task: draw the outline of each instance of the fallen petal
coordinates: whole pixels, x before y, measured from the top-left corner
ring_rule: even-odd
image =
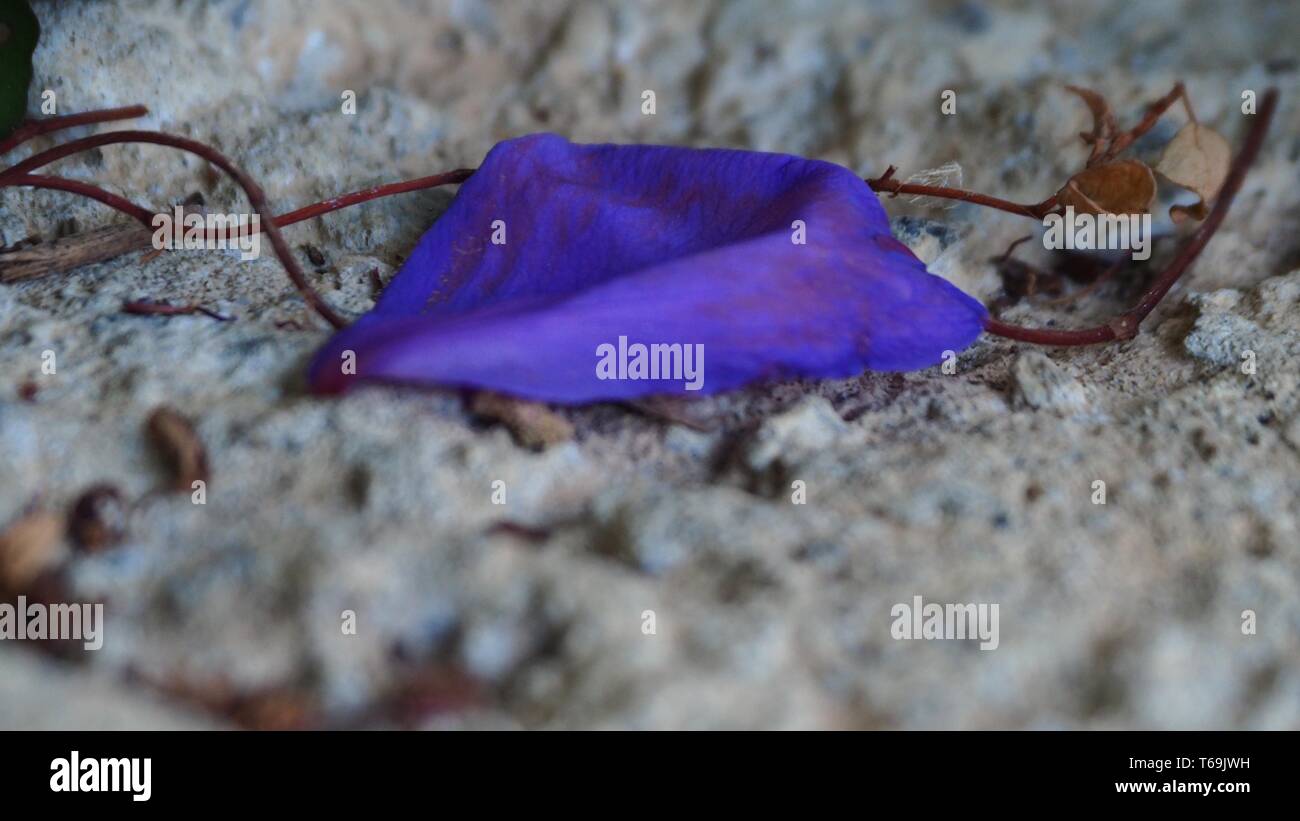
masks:
[[[908,371],[937,364],[947,350],[960,351],[980,334],[986,311],[980,303],[934,274],[889,233],[887,218],[873,191],[843,166],[791,156],[733,150],[614,145],[576,145],[554,135],[534,135],[500,143],[420,242],[372,311],[332,338],[313,361],[308,379],[317,392],[339,392],[364,381],[476,387],[544,401],[578,403],[666,393],[713,393],[767,378],[851,376],[865,370]]]

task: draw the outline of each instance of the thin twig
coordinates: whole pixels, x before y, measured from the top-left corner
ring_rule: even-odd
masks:
[[[11,283],[43,276],[52,272],[68,270],[105,261],[150,246],[152,231],[133,223],[104,226],[36,245],[0,252],[0,283]]]
[[[864,180],[875,191],[888,193],[892,196],[907,194],[957,200],[976,204],[1039,220],[1056,208],[1057,204],[1055,195],[1037,204],[1021,204],[976,192],[960,189],[901,182],[892,179],[895,169],[891,165],[882,176]]]
[[[1112,160],[1150,130],[1164,113],[1177,101],[1181,99],[1190,120],[1195,123],[1196,118],[1184,86],[1182,82],[1178,82],[1168,94],[1149,105],[1142,120],[1132,129],[1116,136],[1107,147],[1103,160],[1108,161]]]
[[[292,224],[337,210],[383,197],[450,184],[461,184],[472,175],[475,169],[458,169],[440,174],[410,180],[379,185],[329,199],[276,217],[277,224],[283,226]]]

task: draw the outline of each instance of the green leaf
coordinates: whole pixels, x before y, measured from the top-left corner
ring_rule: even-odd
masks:
[[[39,23],[27,0],[0,0],[0,139],[9,134],[25,119],[28,91],[33,76],[32,59],[39,35]]]

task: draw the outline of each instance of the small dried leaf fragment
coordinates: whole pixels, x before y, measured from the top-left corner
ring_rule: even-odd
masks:
[[[1056,195],[1061,206],[1073,206],[1076,212],[1096,214],[1135,214],[1148,212],[1156,194],[1156,184],[1151,168],[1138,160],[1122,160],[1089,167],[1073,176]]]
[[[38,509],[21,516],[0,534],[0,588],[16,591],[26,590],[30,584],[44,572],[57,566],[63,559],[62,541],[63,523],[61,518],[52,512]]]
[[[170,487],[178,491],[190,491],[195,481],[207,481],[209,477],[206,450],[189,420],[171,408],[163,406],[156,409],[151,413],[146,426],[148,434],[171,466],[173,477]]]
[[[1114,115],[1108,103],[1101,94],[1090,89],[1071,85],[1066,85],[1067,90],[1081,97],[1092,113],[1094,121],[1092,132],[1079,134],[1085,143],[1094,146],[1093,157],[1099,156],[1103,143],[1115,134],[1116,128]]]
[[[1172,206],[1170,216],[1177,221],[1185,214],[1202,220],[1208,211],[1208,203],[1216,197],[1227,175],[1231,161],[1231,149],[1227,141],[1217,132],[1192,121],[1184,126],[1167,146],[1155,170],[1170,181],[1199,195],[1202,201],[1191,207]]]
[[[510,430],[519,444],[529,448],[539,449],[573,439],[574,427],[564,416],[542,403],[524,400],[488,391],[478,391],[473,396],[470,409],[475,415],[500,422]]]

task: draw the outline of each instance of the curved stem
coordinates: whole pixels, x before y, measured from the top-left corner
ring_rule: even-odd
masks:
[[[6,180],[2,186],[22,186],[71,192],[95,200],[130,216],[146,227],[152,227],[153,212],[122,197],[90,184],[57,176],[35,175],[23,175],[11,180]]]
[[[23,143],[38,136],[73,127],[92,124],[138,118],[148,114],[148,110],[143,104],[124,107],[96,110],[42,119],[28,120],[23,123],[4,140],[0,142],[0,156],[7,153]]]
[[[459,169],[441,174],[375,186],[315,203],[274,217],[276,224],[281,228],[354,205],[393,195],[451,184],[460,184],[470,177],[475,169]],[[67,191],[96,200],[137,220],[147,227],[153,227],[151,221],[155,213],[120,196],[88,183],[50,175],[26,175],[0,183],[0,187],[18,186]],[[206,239],[230,238],[230,228],[222,232],[209,232]]]
[[[141,237],[134,231],[124,234],[109,234],[104,240],[78,247],[79,253],[71,256],[63,255],[50,246],[48,258],[43,264],[40,259],[42,245],[29,250],[22,261],[13,267],[8,259],[0,259],[0,282],[27,278],[93,263],[103,262],[148,245],[149,235]],[[469,168],[431,176],[372,187],[304,207],[275,218],[276,225],[282,227],[360,203],[400,193],[462,182],[473,173]],[[17,185],[64,190],[92,198],[132,217],[151,230],[153,212],[88,183],[52,176],[26,175],[10,181],[0,181],[0,186]],[[207,232],[207,240],[230,239],[230,230],[220,231],[213,229]]]
[[[220,168],[233,178],[244,191],[254,212],[258,214],[273,248],[293,283],[310,306],[336,329],[346,327],[346,321],[327,304],[314,290],[292,254],[267,206],[265,196],[258,185],[240,168],[214,148],[190,139],[157,132],[129,130],[91,136],[69,142],[34,155],[0,172],[0,184],[12,184],[14,179],[43,166],[76,153],[105,145],[140,142],[173,147],[199,156]]]
[[[1087,345],[1133,338],[1137,334],[1140,324],[1155,308],[1195,260],[1221,225],[1242,185],[1246,174],[1261,148],[1275,110],[1278,96],[1277,89],[1268,89],[1264,94],[1253,124],[1241,149],[1235,158],[1213,207],[1207,217],[1192,237],[1134,306],[1105,325],[1075,330],[1061,330],[1015,326],[990,317],[985,321],[985,330],[993,334],[1030,343],[1059,346]]]

